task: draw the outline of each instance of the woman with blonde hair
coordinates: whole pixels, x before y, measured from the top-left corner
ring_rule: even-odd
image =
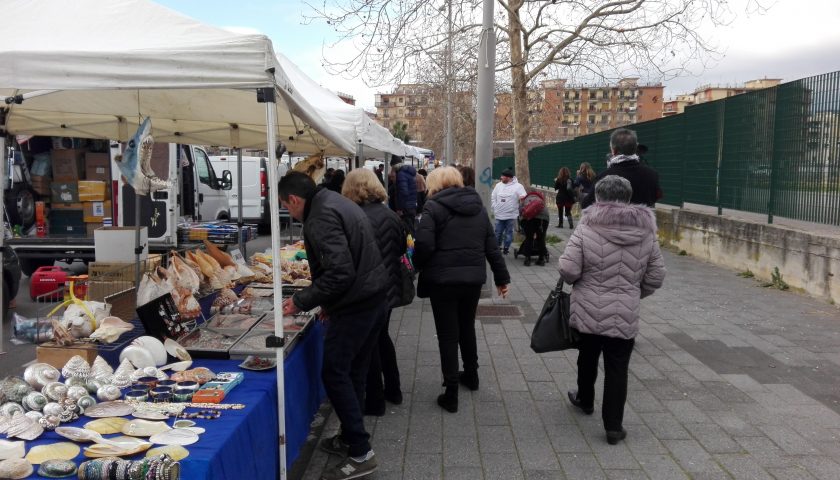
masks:
[[[415,245],[414,262],[420,273],[417,296],[430,298],[434,317],[440,351],[444,393],[438,396],[437,403],[448,412],[458,412],[458,382],[473,390],[479,387],[477,347],[474,324],[476,310],[482,286],[486,280],[486,262],[490,263],[498,293],[504,298],[507,294],[510,277],[496,241],[493,227],[479,195],[473,188],[465,187],[461,174],[455,167],[440,167],[431,172],[427,179],[428,197],[419,223]],[[459,374],[458,355],[459,345],[464,370]]]
[[[364,168],[357,168],[347,174],[342,187],[341,194],[360,206],[367,216],[374,230],[379,248],[388,273],[389,287],[387,291],[386,299],[391,309],[399,305],[402,297],[402,280],[400,268],[401,257],[406,251],[406,233],[405,225],[397,215],[384,204],[387,199],[385,188],[372,171]],[[371,352],[371,360],[367,375],[364,411],[366,415],[383,416],[386,409],[385,400],[395,404],[402,403],[399,372],[394,345],[388,330],[391,313],[390,309],[385,323]]]

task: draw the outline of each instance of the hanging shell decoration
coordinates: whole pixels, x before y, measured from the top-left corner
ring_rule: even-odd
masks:
[[[0,389],[5,395],[7,401],[12,402],[20,403],[23,398],[34,389],[30,386],[27,382],[20,378],[16,377],[5,377],[0,383]]]
[[[53,401],[57,402],[61,400],[66,397],[67,393],[69,387],[61,382],[51,382],[43,387],[42,392],[47,398]]]
[[[12,418],[11,424],[7,430],[6,434],[8,438],[16,437],[25,440],[33,440],[37,438],[45,431],[38,421],[26,416],[25,414],[17,412]]]
[[[44,407],[49,401],[45,395],[40,392],[35,391],[31,392],[25,396],[21,403],[24,408],[31,411],[41,411]]]
[[[28,460],[22,459],[9,459],[0,461],[0,478],[7,479],[22,479],[31,475],[34,470],[32,465]]]
[[[8,417],[12,417],[15,413],[24,413],[24,408],[20,404],[13,402],[5,402],[0,408],[0,415]]]
[[[44,363],[36,363],[27,367],[24,372],[24,380],[35,389],[40,390],[48,383],[55,382],[60,380],[60,371],[51,365]]]
[[[91,339],[108,344],[112,343],[118,340],[121,335],[134,329],[134,325],[126,322],[117,317],[110,316],[103,319],[100,325],[90,336]]]
[[[67,378],[73,377],[86,378],[90,375],[91,368],[87,361],[79,355],[75,355],[65,365],[61,372],[64,377]]]
[[[110,376],[114,374],[114,370],[108,363],[105,359],[100,356],[97,356],[91,366],[90,376],[98,380],[107,381]]]

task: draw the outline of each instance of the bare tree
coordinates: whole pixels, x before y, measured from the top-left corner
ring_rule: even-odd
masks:
[[[510,97],[517,175],[520,182],[529,186],[528,151],[532,120],[529,110],[528,90],[542,77],[552,75],[575,79],[614,79],[642,74],[663,80],[684,73],[688,65],[702,65],[718,49],[699,33],[734,19],[738,6],[753,11],[762,9],[761,0],[497,0],[496,28],[498,77],[510,84]],[[324,0],[319,4],[309,4],[313,11],[310,19],[322,19],[335,28],[342,46],[352,45],[353,55],[336,61],[328,53],[347,49],[325,49],[325,63],[336,73],[360,76],[370,85],[394,84],[425,69],[434,68],[446,48],[449,28],[445,12],[446,0]],[[474,58],[480,26],[481,9],[479,0],[469,0],[453,5],[452,33],[455,39],[451,58]]]

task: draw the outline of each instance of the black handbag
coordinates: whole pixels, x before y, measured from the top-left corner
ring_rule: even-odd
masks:
[[[540,353],[578,348],[579,332],[570,326],[569,322],[570,314],[570,295],[563,290],[563,282],[561,278],[546,300],[535,325],[531,337],[531,347],[534,352]]]
[[[396,306],[405,306],[410,304],[413,302],[415,295],[415,286],[414,282],[415,276],[415,270],[410,266],[410,262],[404,254],[400,261],[401,289],[401,295],[399,304]]]

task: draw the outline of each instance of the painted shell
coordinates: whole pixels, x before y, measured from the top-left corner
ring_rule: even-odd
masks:
[[[22,479],[31,475],[34,470],[30,462],[24,459],[9,459],[7,460],[0,461],[0,478],[7,479]]]
[[[7,401],[12,402],[20,403],[23,398],[34,389],[30,386],[27,382],[20,378],[16,377],[7,377],[0,382],[0,389],[5,395]]]
[[[60,478],[69,477],[75,475],[77,471],[77,465],[71,460],[57,460],[47,460],[40,464],[37,474],[44,477],[53,478]]]
[[[60,380],[60,371],[51,365],[44,363],[36,363],[27,367],[24,372],[24,380],[35,389],[40,390],[48,383],[58,381]]]
[[[40,392],[31,392],[25,396],[21,403],[24,408],[31,411],[41,411],[44,407],[49,401],[45,395]]]
[[[112,385],[105,385],[97,389],[96,396],[99,401],[112,401],[116,400],[120,398],[121,394],[120,388],[116,386]]]
[[[87,378],[90,374],[91,368],[87,361],[80,356],[76,355],[71,358],[65,365],[61,372],[63,376],[67,378],[72,377],[76,377]]]

